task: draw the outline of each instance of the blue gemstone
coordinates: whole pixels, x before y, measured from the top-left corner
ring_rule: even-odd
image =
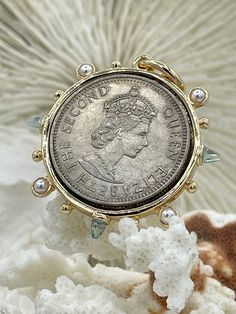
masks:
[[[220,154],[215,151],[214,150],[209,148],[204,145],[203,152],[203,161],[204,163],[208,163],[220,161]]]
[[[33,129],[40,129],[42,118],[42,116],[33,116],[31,117],[27,120],[27,122],[28,126],[32,128]]]
[[[94,239],[98,239],[102,234],[105,230],[107,226],[107,223],[105,221],[97,219],[92,219],[91,224],[91,237]]]

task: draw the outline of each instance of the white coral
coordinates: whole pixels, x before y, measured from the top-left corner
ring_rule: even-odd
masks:
[[[189,314],[187,313],[196,314],[236,314],[236,308],[235,295],[234,291],[224,286],[216,280],[212,278],[207,278],[205,285],[204,290],[200,292],[196,291],[190,297],[185,309],[182,314]]]
[[[74,314],[72,313],[81,314],[147,314],[151,311],[159,312],[163,309],[161,305],[152,298],[152,295],[146,285],[140,285],[129,299],[121,298],[109,290],[97,285],[92,285],[88,287],[85,287],[80,284],[76,285],[65,276],[58,278],[56,285],[56,293],[45,289],[39,292],[35,299],[35,305],[37,314],[46,314],[57,313]]]
[[[26,291],[22,291],[22,292],[16,289],[15,289],[11,291],[7,288],[3,287],[0,286],[0,313],[5,314],[35,314],[35,310],[34,303],[25,293],[26,293]]]
[[[4,265],[0,265],[0,283],[6,285],[8,283],[12,290],[4,287],[0,287],[0,311],[5,314],[32,314],[87,313],[85,314],[96,313],[143,314],[154,313],[173,314],[173,311],[168,311],[159,303],[157,298],[155,298],[150,285],[148,274],[142,274],[106,266],[104,265],[98,265],[94,268],[90,266],[83,255],[76,255],[65,257],[60,253],[45,248],[43,253],[40,248],[35,248],[35,253],[32,249],[22,251],[17,258],[10,257],[5,261]],[[186,306],[182,313],[185,314],[205,314],[206,308],[209,314],[234,314],[236,310],[236,303],[234,300],[235,295],[233,291],[223,286],[213,278],[207,278],[204,290],[200,292],[196,291],[189,298]],[[201,273],[211,277],[212,272],[211,268],[207,266],[201,265]],[[28,268],[28,276],[26,271]],[[5,279],[8,278],[9,282]]]
[[[206,169],[207,176],[198,175],[199,188],[201,192],[190,197],[186,194],[184,198],[185,208],[197,209],[199,205],[226,211],[232,211],[231,204],[235,194],[234,187],[235,179],[230,169],[234,169],[235,151],[235,109],[234,102],[236,90],[235,85],[236,64],[235,59],[236,2],[231,0],[213,1],[215,0],[163,1],[159,0],[153,1],[140,0],[82,1],[53,0],[49,1],[13,1],[1,0],[0,5],[0,60],[1,64],[0,81],[1,104],[0,109],[0,123],[6,126],[31,115],[48,111],[53,103],[52,96],[58,89],[66,90],[75,80],[75,69],[79,63],[89,61],[94,63],[99,70],[106,68],[115,60],[121,61],[124,66],[130,65],[134,57],[144,53],[149,54],[173,67],[187,84],[186,91],[195,86],[202,86],[209,90],[210,101],[201,114],[209,116],[213,128],[207,136],[207,144],[220,151],[225,162]],[[226,195],[230,201],[225,201],[222,195]],[[4,133],[8,134],[9,126]]]
[[[81,268],[84,263],[85,257],[75,258],[67,257],[60,252],[51,250],[43,246],[38,246],[27,250],[23,250],[1,259],[0,262],[0,284],[11,289],[26,287],[32,287],[32,294],[43,288],[53,289],[57,278],[62,275],[66,275],[70,278],[74,278],[74,272],[79,270],[79,264]]]
[[[155,300],[145,284],[138,285],[134,290],[132,296],[127,299],[119,297],[109,290],[97,285],[86,287],[79,284],[77,285],[65,276],[61,276],[57,280],[55,287],[52,291],[47,289],[39,290],[35,297],[30,297],[29,289],[16,289],[10,290],[6,288],[0,287],[0,312],[6,314],[57,314],[61,313],[70,314],[74,313],[83,314],[100,314],[104,313],[115,314],[142,314],[155,313],[172,314],[175,312],[166,310]],[[233,291],[223,286],[214,279],[208,277],[204,291],[200,292],[197,291],[192,294],[185,309],[180,313],[184,314],[235,314],[236,310],[236,303],[234,300],[235,295]]]
[[[60,313],[71,314],[75,313],[80,314],[125,314],[125,312],[121,302],[119,302],[119,298],[115,294],[108,290],[99,286],[92,285],[88,287],[84,287],[80,285],[75,286],[72,281],[65,277],[59,277],[56,283],[56,294],[50,291],[45,289],[39,292],[36,297],[35,302],[38,314]]]
[[[80,266],[78,270],[74,274],[75,282],[83,284],[84,286],[93,285],[93,284],[102,286],[112,291],[118,295],[124,297],[129,297],[133,287],[149,282],[149,276],[148,274],[131,271],[126,270],[119,267],[108,267],[102,264],[97,264],[92,268],[89,263],[83,263],[83,268],[80,261]]]
[[[49,233],[47,244],[48,247],[59,250],[65,253],[70,254],[79,252],[92,255],[96,258],[102,260],[112,260],[121,257],[121,253],[112,246],[107,240],[108,233],[112,230],[116,230],[115,223],[109,225],[99,239],[91,239],[91,219],[77,210],[73,210],[70,215],[66,215],[61,212],[60,209],[65,200],[62,196],[58,195],[55,199],[48,203],[47,210],[43,211],[43,223]]]
[[[153,290],[160,296],[168,296],[167,301],[168,307],[174,311],[179,312],[183,309],[188,298],[193,290],[193,283],[190,278],[191,271],[198,259],[198,255],[196,243],[197,238],[194,233],[189,234],[184,225],[183,221],[178,217],[173,217],[170,222],[169,230],[164,231],[159,228],[155,228],[151,227],[146,229],[141,229],[139,232],[135,223],[132,219],[128,218],[121,219],[119,223],[119,228],[120,234],[111,233],[108,240],[116,247],[126,252],[126,265],[131,268],[137,271],[146,271],[150,270],[154,272],[156,279],[153,286]]]
[[[149,286],[149,276],[146,274],[131,272],[118,268],[109,267],[97,264],[95,267],[91,267],[84,256],[77,254],[67,257],[59,252],[44,248],[39,247],[23,250],[16,255],[12,255],[3,259],[0,265],[0,285],[0,309],[5,314],[61,313],[82,313],[87,310],[85,313],[106,313],[105,309],[107,309],[107,313],[122,313],[139,314],[148,313],[149,308],[154,310],[162,308],[154,299]],[[11,290],[7,288],[2,286],[8,286]]]
[[[20,125],[21,119],[49,110],[53,102],[52,96],[57,89],[65,89],[75,81],[74,70],[79,63],[85,61],[94,62],[99,70],[110,65],[116,58],[126,66],[130,65],[133,58],[141,53],[148,53],[172,66],[180,74],[187,84],[187,90],[195,86],[205,86],[210,92],[209,106],[204,107],[202,114],[209,116],[214,127],[207,137],[207,144],[221,151],[223,163],[205,169],[206,175],[196,174],[200,191],[193,196],[184,195],[182,208],[186,210],[202,207],[214,208],[219,211],[231,212],[235,197],[235,177],[233,172],[235,156],[235,94],[235,49],[236,2],[231,0],[213,1],[215,0],[137,1],[99,1],[95,0],[83,1],[54,0],[50,1],[13,1],[1,0],[0,5],[0,61],[1,65],[0,80],[1,105],[0,109],[1,193],[0,217],[1,221],[1,257],[15,251],[15,256],[19,255],[18,266],[16,257],[7,257],[0,270],[2,283],[7,284],[9,278],[12,289],[0,288],[0,312],[15,314],[33,314],[33,300],[30,295],[32,291],[13,287],[34,284],[36,289],[42,287],[41,277],[44,271],[43,264],[48,266],[49,281],[43,284],[54,289],[55,277],[65,274],[73,279],[75,287],[79,279],[84,285],[95,282],[117,292],[128,292],[133,284],[142,282],[145,275],[98,266],[92,270],[85,260],[80,263],[68,261],[66,256],[51,251],[48,256],[27,250],[20,253],[18,249],[32,247],[36,243],[43,243],[46,235],[40,226],[38,207],[44,207],[44,202],[40,200],[31,201],[29,182],[43,174],[42,165],[33,165],[30,160],[31,150],[39,148],[39,135],[28,134],[25,126]],[[50,245],[69,253],[80,250],[88,252],[101,259],[121,256],[123,252],[119,252],[106,243],[106,237],[111,228],[97,241],[91,242],[83,232],[90,232],[89,220],[76,212],[69,218],[58,214],[58,201],[55,201],[44,217],[49,219],[48,224],[51,234]],[[236,313],[234,295],[213,279],[208,280],[204,292],[194,292],[190,299],[187,313],[200,314],[208,312],[231,314]],[[145,314],[149,308],[147,304],[151,293],[144,283],[137,286],[129,301],[130,307],[126,307],[126,313]],[[62,265],[59,272],[50,269],[57,262]],[[34,280],[27,276],[27,266],[29,274],[34,270]],[[145,261],[139,261],[140,268],[146,269]],[[75,265],[76,272],[71,271],[70,265]],[[81,224],[72,219],[81,219]],[[11,270],[14,275],[10,281]],[[150,217],[146,222],[152,222]]]

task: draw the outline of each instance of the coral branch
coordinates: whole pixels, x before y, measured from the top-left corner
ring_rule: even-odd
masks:
[[[167,296],[167,302],[168,308],[178,313],[184,308],[186,301],[193,291],[194,285],[190,277],[192,269],[198,260],[198,253],[196,243],[197,238],[195,233],[189,233],[186,229],[183,220],[178,217],[172,217],[170,224],[169,229],[165,231],[159,228],[155,228],[151,227],[138,231],[136,224],[132,219],[128,218],[121,219],[118,225],[120,234],[111,233],[108,240],[116,247],[122,250],[126,253],[125,259],[127,267],[137,271],[144,272],[150,270],[155,274],[155,280],[153,286],[153,291],[162,297]]]

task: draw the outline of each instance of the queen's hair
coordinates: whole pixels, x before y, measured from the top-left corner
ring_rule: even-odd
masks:
[[[111,116],[109,117],[105,117],[101,122],[99,126],[92,132],[91,137],[92,142],[91,143],[93,147],[100,149],[104,147],[116,137],[119,131],[128,131],[132,129],[141,122],[139,121],[134,121],[128,117]]]
[[[104,103],[105,117],[100,123],[98,127],[92,132],[91,137],[91,143],[94,148],[100,149],[106,146],[110,142],[114,140],[117,136],[119,132],[127,132],[134,128],[140,123],[145,123],[150,124],[153,117],[156,116],[157,112],[154,106],[144,97],[139,94],[139,87],[136,85],[134,85],[129,93],[124,95],[121,95],[108,101]]]

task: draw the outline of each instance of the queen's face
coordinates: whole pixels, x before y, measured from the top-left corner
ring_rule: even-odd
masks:
[[[149,128],[149,124],[142,122],[141,122],[135,127],[127,132],[122,132],[122,138],[121,138],[123,149],[123,154],[129,157],[134,158],[135,158],[138,153],[144,148],[142,147],[148,146],[147,135]]]

